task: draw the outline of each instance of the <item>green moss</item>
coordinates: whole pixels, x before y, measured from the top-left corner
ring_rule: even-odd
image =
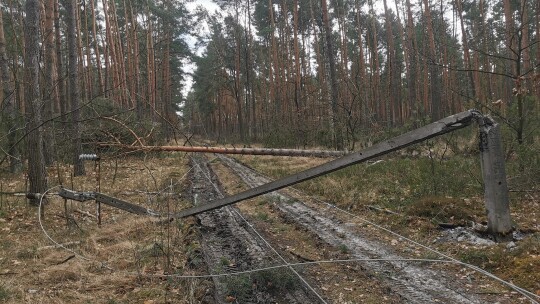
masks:
[[[0,301],[7,301],[10,297],[10,291],[5,287],[0,285]]]

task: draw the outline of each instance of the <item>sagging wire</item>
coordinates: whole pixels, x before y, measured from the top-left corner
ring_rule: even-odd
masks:
[[[447,259],[455,263],[466,267],[484,275],[516,291],[531,301],[536,304],[540,304],[536,299],[540,300],[540,297],[512,283],[502,279],[493,274],[474,265],[461,261],[428,246],[420,243],[391,230],[341,208],[335,205],[314,197],[310,196],[314,202],[324,205],[328,208],[332,208],[348,215],[374,227],[381,230],[403,239],[411,243]],[[271,181],[273,179],[251,168],[245,167],[249,170],[267,179],[267,181]],[[294,190],[297,194],[309,196],[303,191],[290,185],[289,189]]]
[[[107,269],[113,271],[113,269],[107,266],[105,262],[99,262],[99,261],[88,258],[78,253],[71,249],[66,247],[52,238],[45,229],[43,224],[42,217],[42,212],[43,200],[46,195],[53,189],[61,187],[61,185],[57,185],[46,190],[40,198],[38,208],[38,221],[41,229],[44,234],[51,242],[55,244],[56,247],[61,248],[69,252],[82,259],[83,260],[91,262],[96,262],[100,263],[102,267]]]
[[[169,278],[184,279],[201,279],[218,278],[243,275],[247,274],[284,268],[328,264],[330,264],[364,262],[402,262],[433,263],[460,264],[450,260],[428,259],[408,259],[404,258],[402,259],[396,258],[392,259],[374,258],[353,258],[349,259],[324,260],[312,261],[308,261],[291,263],[275,265],[241,271],[214,274],[200,275],[165,274],[142,274],[131,272],[116,272],[122,274],[137,275],[149,277]]]
[[[158,196],[163,194],[164,192],[170,188],[171,189],[175,186],[180,184],[191,171],[193,168],[194,167],[190,167],[188,171],[182,176],[179,178],[177,182],[173,183],[172,183],[164,188],[153,193],[146,193],[148,202],[152,203],[152,200]],[[169,216],[169,215],[170,214],[166,215]]]
[[[466,267],[484,275],[514,290],[536,304],[540,304],[536,299],[540,300],[540,297],[512,283],[500,278],[493,274],[477,266],[461,261],[426,245],[420,243],[382,226],[366,219],[360,216],[338,207],[337,206],[314,197],[311,197],[314,201],[346,214],[376,228],[384,231],[429,251],[447,259],[449,261]],[[301,194],[308,195],[304,192],[294,187],[289,187],[292,189]]]
[[[60,187],[59,185],[48,189],[40,198],[38,209],[38,219],[40,227],[45,236],[56,246],[65,250],[86,261],[100,263],[103,268],[122,274],[152,277],[191,278],[208,278],[239,275],[287,267],[294,271],[293,266],[297,266],[328,263],[336,263],[366,261],[375,261],[379,262],[383,261],[425,262],[455,264],[464,266],[488,277],[518,292],[535,304],[539,304],[540,297],[510,282],[504,280],[489,272],[471,264],[463,262],[426,245],[422,244],[389,229],[334,205],[314,197],[311,197],[314,201],[341,212],[388,233],[405,240],[440,256],[446,258],[446,260],[432,259],[362,259],[328,260],[294,263],[288,263],[285,261],[286,265],[278,265],[237,272],[218,274],[196,275],[181,275],[173,274],[167,275],[145,274],[132,272],[116,271],[102,262],[88,258],[66,247],[52,238],[44,228],[41,217],[41,213],[43,202],[43,198],[54,189]],[[298,193],[306,193],[294,187],[289,187]],[[193,168],[192,166],[189,170],[181,179],[182,180]],[[247,224],[258,234],[251,224],[246,221]],[[213,187],[217,187],[212,181]],[[265,243],[267,242],[261,237]],[[169,187],[166,187],[163,191]]]
[[[40,227],[45,236],[57,247],[72,253],[77,257],[85,261],[101,264],[101,267],[122,275],[143,277],[156,278],[192,279],[205,279],[226,277],[244,275],[264,271],[286,268],[315,265],[362,262],[398,262],[421,263],[432,263],[453,264],[465,266],[482,273],[485,272],[473,265],[468,264],[452,258],[447,260],[435,259],[420,259],[394,258],[390,259],[380,258],[356,258],[329,260],[309,261],[284,264],[264,267],[242,271],[224,273],[200,275],[168,274],[152,274],[136,272],[122,271],[118,271],[102,262],[94,259],[88,258],[63,245],[51,237],[47,232],[44,227],[41,216],[41,211],[43,203],[43,198],[54,189],[61,186],[56,186],[47,190],[40,199],[38,211],[38,219]],[[534,303],[538,303],[533,299],[526,297]],[[496,276],[494,279],[498,279]]]

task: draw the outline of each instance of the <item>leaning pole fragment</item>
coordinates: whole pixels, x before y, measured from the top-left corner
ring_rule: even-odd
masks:
[[[488,232],[493,236],[498,237],[508,235],[512,230],[512,226],[510,214],[509,203],[508,190],[506,178],[504,154],[502,148],[500,128],[498,124],[489,116],[479,116],[478,119],[480,139],[479,146],[481,161],[481,166],[484,183],[484,197],[488,220]]]
[[[315,167],[248,190],[240,193],[216,200],[184,210],[174,215],[175,218],[181,218],[197,214],[219,208],[293,185],[340,169],[372,159],[406,147],[433,137],[454,131],[465,127],[472,123],[480,114],[475,110],[469,110],[442,119],[420,128],[374,145],[366,149],[346,155],[342,157]]]

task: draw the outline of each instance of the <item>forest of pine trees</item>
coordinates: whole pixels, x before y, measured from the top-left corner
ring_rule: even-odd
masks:
[[[186,132],[223,142],[262,143],[267,146],[307,147],[325,146],[337,149],[358,149],[386,131],[410,129],[468,108],[476,108],[504,123],[512,142],[519,146],[533,141],[538,132],[540,89],[540,2],[531,0],[333,0],[215,0],[221,9],[213,14],[201,6],[193,11],[188,10],[185,1],[165,0],[3,0],[0,6],[0,73],[2,78],[0,138],[0,163],[12,172],[19,172],[27,159],[31,193],[43,191],[46,184],[45,167],[58,160],[73,163],[75,175],[85,174],[77,155],[95,149],[98,142],[129,143],[144,137],[148,142],[158,138],[169,139]],[[188,72],[193,81],[192,89],[183,97],[183,81]],[[186,36],[198,37],[195,47],[187,44]],[[196,64],[192,73],[184,67],[190,59]]]
[[[178,107],[181,103],[182,62],[189,54],[189,49],[182,37],[187,31],[190,18],[184,4],[176,1],[100,0],[5,0],[0,5],[0,73],[2,78],[0,138],[0,164],[8,166],[11,173],[20,172],[27,160],[28,166],[29,192],[43,192],[47,184],[46,167],[59,160],[74,164],[74,176],[84,174],[84,167],[78,156],[83,152],[94,152],[98,142],[123,142],[126,138],[123,133],[132,132],[138,137],[171,138],[179,126]]]
[[[371,134],[395,128],[412,128],[468,108],[477,108],[504,121],[520,143],[532,138],[530,119],[538,116],[540,52],[539,33],[540,5],[537,1],[523,0],[492,1],[488,0],[437,1],[431,0],[335,0],[236,0],[218,2],[222,9],[220,13],[207,18],[210,30],[208,35],[200,38],[207,47],[203,55],[195,58],[194,86],[186,101],[184,113],[192,131],[222,141],[256,141],[275,146],[325,145],[339,149],[354,149],[356,144],[364,142]]]

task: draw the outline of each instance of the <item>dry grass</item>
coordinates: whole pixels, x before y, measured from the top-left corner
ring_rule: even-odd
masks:
[[[198,283],[181,279],[164,279],[156,275],[172,273],[195,273],[199,271],[187,265],[188,253],[185,249],[196,239],[187,235],[189,223],[176,221],[166,224],[158,224],[156,219],[133,215],[102,205],[102,226],[98,228],[96,219],[72,211],[79,210],[95,214],[95,203],[67,202],[69,222],[65,217],[63,200],[53,195],[45,208],[44,229],[57,243],[66,243],[73,252],[53,247],[39,226],[37,218],[37,208],[28,206],[23,198],[3,195],[0,213],[0,291],[0,302],[13,303],[119,303],[124,302],[143,303],[188,303],[204,296],[209,283]],[[188,170],[187,158],[179,157],[141,159],[136,157],[103,160],[101,167],[101,192],[163,212],[167,210],[174,212],[189,206],[189,201],[181,196],[165,194],[159,195],[148,195],[140,191],[172,193],[183,193],[186,184],[182,178]],[[60,166],[59,175],[55,168],[49,169],[49,185],[60,179],[69,188],[81,191],[91,191],[97,188],[96,173],[92,164],[86,163],[87,176],[70,178],[70,167]],[[24,177],[12,175],[2,179],[3,191],[24,191]]]
[[[487,247],[481,247],[465,243],[440,243],[434,241],[442,234],[438,223],[448,223],[458,225],[469,225],[473,222],[485,224],[486,219],[481,184],[478,183],[479,175],[478,160],[473,156],[469,158],[454,157],[434,162],[434,174],[431,170],[430,161],[426,157],[408,158],[398,154],[393,154],[377,164],[361,164],[299,184],[295,187],[363,217],[387,227],[392,230],[440,250],[462,260],[482,267],[503,278],[540,295],[540,279],[538,273],[540,262],[540,197],[534,193],[512,193],[511,202],[512,217],[519,232],[524,232],[524,239],[515,243],[515,248],[504,244]],[[321,159],[308,163],[303,159],[296,159],[296,164],[290,165],[294,160],[277,157],[248,157],[242,156],[238,158],[257,170],[274,178],[278,178],[321,163]],[[385,209],[396,214],[384,212]],[[430,188],[434,184],[438,188]],[[378,210],[369,207],[376,206]]]
[[[202,254],[195,222],[188,220],[160,225],[153,219],[141,217],[103,206],[103,226],[98,227],[95,219],[72,211],[76,209],[94,213],[94,203],[68,202],[69,224],[65,218],[63,200],[53,196],[45,209],[44,229],[59,243],[76,243],[69,246],[73,251],[91,260],[83,259],[64,249],[45,247],[52,245],[38,225],[36,208],[28,206],[22,196],[0,196],[0,302],[15,303],[119,303],[123,302],[144,303],[191,303],[203,300],[212,288],[212,281],[169,279],[151,276],[169,273],[202,273]],[[464,166],[449,172],[455,164],[450,161],[438,162],[435,174],[429,173],[429,163],[422,158],[406,159],[399,155],[394,155],[375,165],[361,165],[298,185],[303,190],[422,242],[430,245],[440,233],[437,222],[450,221],[459,224],[469,221],[482,222],[484,215],[475,166],[477,160],[463,160]],[[148,195],[144,191],[152,192],[159,191],[181,193],[187,188],[182,178],[188,170],[187,159],[179,152],[168,157],[104,159],[101,166],[101,192],[163,212],[181,210],[190,204],[184,196]],[[485,268],[499,276],[540,294],[538,271],[540,260],[539,237],[540,200],[536,193],[512,193],[512,216],[518,228],[528,234],[511,249],[502,244],[482,249],[466,244],[432,244],[438,249],[466,261]],[[239,204],[239,208],[262,227],[267,237],[287,246],[293,257],[299,255],[309,259],[335,258],[346,252],[346,248],[331,248],[310,239],[310,235],[280,218],[271,207],[258,198],[254,203]],[[326,266],[309,273],[340,302],[375,302],[386,294],[375,285],[370,286],[374,293],[350,290],[358,286],[343,268]],[[276,178],[324,163],[327,159],[251,156],[244,156],[240,159],[271,177]],[[84,191],[96,190],[96,176],[92,163],[87,163],[87,176],[70,178],[70,167],[49,168],[49,185],[61,182],[68,188]],[[23,175],[1,174],[2,191],[25,191],[25,180]],[[229,177],[225,186],[232,193],[245,189],[240,181]],[[445,189],[420,189],[418,185],[431,185],[432,180],[444,182]],[[395,215],[369,209],[369,204],[401,214]],[[350,282],[334,290],[333,279]],[[219,174],[227,175],[223,168],[218,167]],[[446,173],[451,174],[452,179],[443,179]],[[173,190],[166,190],[172,184]]]
[[[315,234],[310,232],[304,227],[290,219],[284,218],[281,212],[265,197],[260,197],[236,204],[242,213],[271,244],[290,262],[314,261],[336,259],[348,259],[348,250],[345,245],[337,248],[327,244]],[[311,265],[302,269],[297,269],[313,285],[323,291],[325,297],[331,299],[336,303],[401,303],[399,296],[391,293],[386,285],[372,276],[358,265],[332,264],[323,264],[319,265]],[[248,188],[236,175],[232,175],[230,171],[222,164],[216,164],[212,167],[219,177],[225,190],[230,193],[244,190]],[[289,273],[289,279],[299,280],[293,275],[285,268],[279,270],[281,277],[269,274],[270,280],[283,281]],[[303,162],[293,167],[303,166]]]

